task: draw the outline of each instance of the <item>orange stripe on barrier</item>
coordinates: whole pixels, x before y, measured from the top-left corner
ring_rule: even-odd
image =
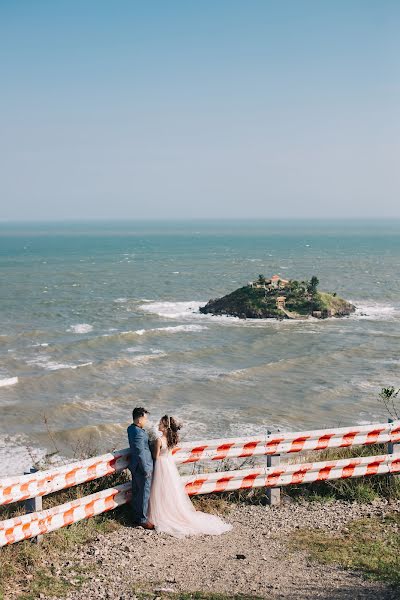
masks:
[[[343,438],[342,442],[340,445],[340,447],[344,447],[351,446],[353,443],[355,438],[358,434],[360,432],[356,431],[352,431],[344,435]]]
[[[392,463],[392,467],[391,472],[396,473],[400,472],[400,456],[399,458],[394,460]]]
[[[300,468],[292,474],[292,483],[295,484],[299,484],[303,482],[304,478],[307,474],[312,468],[312,464],[305,464],[300,466],[302,467]]]
[[[396,427],[398,428],[392,430],[392,442],[400,442],[400,427]]]
[[[185,461],[184,462],[188,463],[200,460],[203,454],[207,447],[208,446],[199,446],[201,447],[192,448],[190,457]]]
[[[233,443],[225,443],[227,444],[222,444],[218,446],[216,452],[217,452],[216,456],[213,457],[212,460],[221,460],[225,459],[229,451],[234,445]]]
[[[317,445],[315,449],[316,450],[323,450],[327,448],[329,444],[329,442],[332,438],[334,435],[333,433],[329,433],[319,437]]]
[[[334,466],[329,464],[319,469],[317,479],[317,481],[324,481],[328,479],[333,467]]]
[[[301,451],[304,447],[305,442],[311,437],[309,436],[302,436],[304,437],[300,437],[293,440],[290,448],[288,451],[289,453]]]
[[[376,429],[372,431],[367,434],[367,438],[365,444],[367,445],[377,443],[378,438],[384,429],[380,428],[382,429]]]
[[[253,455],[255,449],[256,449],[260,442],[256,441],[257,442],[251,442],[244,444],[243,449],[244,450],[240,453],[239,458],[247,457]]]
[[[190,495],[194,495],[199,493],[203,484],[208,480],[205,478],[200,478],[190,483],[185,486],[186,492]]]
[[[374,462],[372,462],[368,465],[366,475],[374,475],[378,473],[379,467],[382,464],[383,460],[378,460]]]
[[[243,478],[242,487],[244,489],[252,488],[257,477],[257,474],[250,474],[252,475],[248,475]]]
[[[279,444],[283,442],[285,438],[281,437],[278,437],[274,439],[266,442],[265,446],[266,450],[265,454],[273,454],[277,451]]]
[[[224,475],[226,476],[221,477],[217,480],[214,492],[222,492],[226,490],[228,484],[232,479],[232,477],[228,475]]]
[[[268,474],[265,481],[265,485],[268,487],[276,487],[280,478],[283,474],[285,472],[284,469],[276,469]]]
[[[352,477],[355,469],[358,465],[359,464],[358,461],[353,461],[355,462],[351,462],[350,464],[343,468],[342,474],[342,478],[348,478]]]

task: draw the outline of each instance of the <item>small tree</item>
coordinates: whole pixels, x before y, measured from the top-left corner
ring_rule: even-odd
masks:
[[[378,401],[383,405],[390,417],[396,420],[400,418],[400,406],[398,397],[400,393],[400,389],[396,390],[394,386],[390,386],[382,389],[378,396]]]
[[[257,281],[257,283],[261,285],[265,285],[266,281],[265,276],[261,274],[259,274]]]
[[[318,285],[319,285],[319,281],[317,277],[316,276],[312,276],[308,284],[307,289],[310,294],[314,296],[316,294]]]

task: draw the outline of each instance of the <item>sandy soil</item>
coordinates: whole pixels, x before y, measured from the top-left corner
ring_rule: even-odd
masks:
[[[219,537],[199,537],[180,540],[140,529],[124,527],[110,534],[99,536],[95,542],[77,549],[68,565],[87,564],[94,566],[93,578],[67,596],[68,600],[126,600],[135,598],[141,591],[149,592],[155,597],[162,595],[162,591],[187,592],[200,591],[222,593],[232,596],[239,593],[271,599],[304,600],[309,599],[342,600],[399,600],[399,594],[383,584],[365,580],[361,574],[332,565],[322,565],[309,561],[306,552],[289,552],[287,546],[288,534],[300,526],[336,531],[352,520],[370,516],[382,516],[392,510],[400,511],[400,502],[389,505],[384,500],[364,505],[338,501],[328,505],[316,503],[287,503],[280,507],[270,507],[235,505],[224,518],[234,526],[232,531]]]

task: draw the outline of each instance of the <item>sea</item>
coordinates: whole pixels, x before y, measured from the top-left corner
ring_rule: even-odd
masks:
[[[256,221],[220,221],[0,223],[0,476],[21,473],[38,460],[72,460],[88,447],[99,453],[127,446],[126,431],[134,406],[145,406],[155,423],[162,414],[176,415],[183,423],[182,440],[250,436],[269,431],[293,431],[386,421],[388,415],[379,401],[380,388],[400,385],[400,221],[360,221],[260,220]],[[347,318],[303,321],[248,320],[199,314],[199,307],[257,278],[259,274],[305,279],[317,275],[321,290],[332,291],[356,304],[356,313]]]

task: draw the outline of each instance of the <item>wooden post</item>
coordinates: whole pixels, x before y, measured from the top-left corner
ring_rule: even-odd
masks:
[[[280,487],[276,487],[272,488],[267,488],[266,493],[266,497],[267,505],[272,506],[279,506],[281,498],[281,492]],[[280,465],[280,454],[274,455],[267,455],[267,467],[275,467]],[[268,431],[268,435],[270,435],[272,431]]]
[[[42,509],[42,496],[31,498],[25,500],[25,510],[26,514],[27,514],[43,510]],[[39,535],[30,539],[34,543],[41,543],[43,535]],[[35,473],[39,470],[33,467],[32,466],[29,471],[24,472],[25,475]]]

